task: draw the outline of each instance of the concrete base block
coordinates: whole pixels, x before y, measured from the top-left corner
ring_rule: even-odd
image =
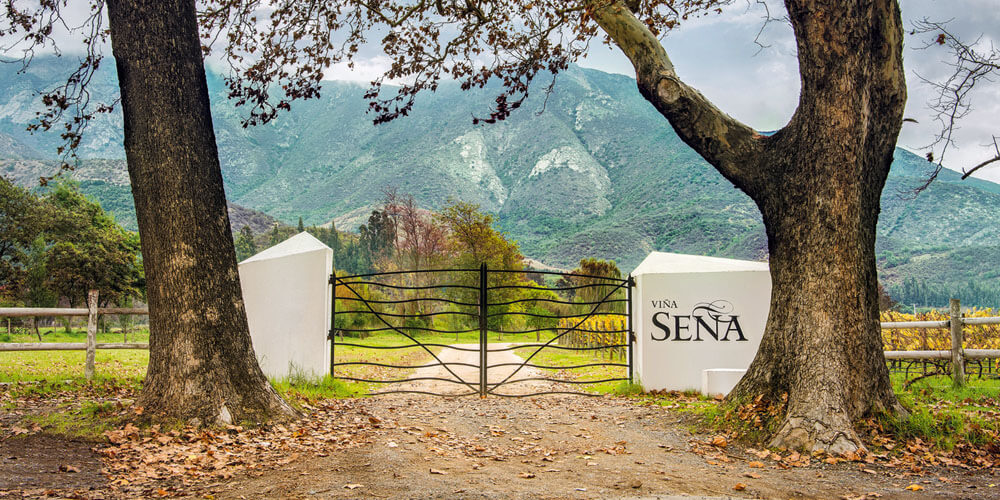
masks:
[[[746,372],[746,369],[716,368],[718,369],[707,369],[702,371],[702,387],[701,392],[707,396],[714,396],[719,395],[726,396],[737,384]]]

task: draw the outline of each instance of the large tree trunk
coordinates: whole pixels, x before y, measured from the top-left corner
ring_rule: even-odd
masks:
[[[787,141],[784,162],[775,157],[773,165],[787,174],[782,189],[767,190],[760,202],[769,243],[772,295],[767,327],[758,352],[746,376],[729,397],[736,402],[748,402],[761,395],[765,400],[779,405],[787,396],[787,412],[770,444],[812,451],[823,450],[837,454],[855,452],[862,444],[852,428],[855,420],[874,411],[896,411],[900,409],[889,382],[878,321],[877,286],[874,246],[880,194],[892,155],[881,146],[883,157],[861,158],[869,154],[854,147],[861,142],[857,136],[829,131],[817,136],[813,130],[800,132],[800,139]]]
[[[207,424],[241,421],[259,422],[295,414],[273,389],[260,370],[253,351],[242,298],[212,120],[193,0],[108,0],[113,51],[116,59],[124,116],[125,148],[137,215],[148,286],[150,318],[150,357],[146,379],[138,402],[152,418],[184,418]]]
[[[768,236],[773,290],[768,323],[758,354],[744,378],[730,396],[732,401],[745,401],[760,395],[774,402],[787,393],[787,411],[771,445],[843,454],[864,447],[853,429],[853,421],[877,411],[905,413],[892,390],[884,358],[879,324],[875,240],[881,193],[890,168],[905,101],[905,85],[901,59],[902,33],[898,7],[894,1],[870,2],[788,0],[786,4],[796,33],[802,86],[799,106],[790,124],[770,138],[759,168],[770,171],[768,184],[747,189],[761,209]]]
[[[798,108],[790,123],[771,137],[763,136],[726,115],[678,78],[660,43],[619,3],[596,10],[596,19],[634,63],[640,92],[668,119],[681,138],[756,202],[762,213],[768,236],[772,282],[771,308],[761,347],[747,374],[729,396],[735,403],[760,399],[781,406],[787,397],[787,410],[771,445],[846,454],[864,447],[853,429],[854,420],[877,411],[904,412],[891,389],[878,325],[877,284],[874,248],[880,197],[890,166],[905,102],[901,20],[895,0],[785,0],[795,30],[802,86]]]

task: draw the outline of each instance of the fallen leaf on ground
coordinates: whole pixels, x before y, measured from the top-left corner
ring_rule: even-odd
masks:
[[[346,489],[352,489],[350,490],[361,488],[364,486],[360,484],[348,484],[343,487]]]
[[[763,468],[765,464],[759,461],[752,461],[748,463],[748,466],[752,468]]]
[[[430,474],[443,475],[447,474],[446,473],[446,472],[436,469],[432,469],[434,468],[430,469]]]
[[[74,473],[78,473],[80,472],[79,468],[72,465],[62,465],[58,468],[61,472]]]
[[[537,476],[533,473],[529,472],[522,472],[518,474],[518,477],[526,479],[534,478]]]
[[[904,489],[911,491],[919,491],[924,490],[924,487],[920,485],[916,484],[912,484],[908,486]]]
[[[733,486],[733,490],[737,491],[741,491],[745,490],[746,486],[745,484],[741,483],[735,483],[737,484]]]

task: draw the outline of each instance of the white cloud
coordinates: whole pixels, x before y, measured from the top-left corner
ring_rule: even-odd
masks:
[[[328,68],[324,74],[324,79],[329,80],[336,80],[351,81],[369,83],[381,76],[391,68],[391,61],[387,56],[380,55],[364,58],[359,58],[354,61],[353,68],[346,62],[338,63]]]

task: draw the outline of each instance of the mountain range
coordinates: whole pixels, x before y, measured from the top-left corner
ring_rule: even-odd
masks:
[[[350,82],[324,82],[321,99],[293,103],[292,110],[266,126],[243,128],[244,110],[228,102],[221,76],[207,73],[218,145],[229,201],[293,225],[301,216],[307,225],[335,222],[339,230],[351,230],[364,223],[388,185],[415,196],[421,207],[436,208],[450,198],[473,202],[498,215],[502,228],[519,243],[524,254],[547,265],[570,269],[582,257],[612,258],[627,272],[652,250],[753,259],[766,259],[766,241],[760,216],[753,202],[680,141],[667,122],[639,94],[632,78],[573,66],[558,76],[551,94],[538,84],[525,104],[507,120],[489,125],[473,125],[473,117],[487,115],[497,89],[492,87],[464,92],[455,84],[445,83],[435,93],[421,94],[409,116],[375,127],[362,96],[366,87]],[[972,279],[1000,289],[1000,185],[975,179],[960,181],[957,173],[945,170],[928,189],[915,196],[911,193],[933,167],[925,159],[899,148],[883,196],[877,243],[881,279],[891,287],[910,277],[956,287]],[[0,73],[0,173],[28,186],[54,170],[58,134],[24,132],[40,107],[33,91],[54,87],[67,67],[55,58],[38,58],[24,74]],[[122,141],[121,117],[117,112],[99,117],[88,129],[80,148],[81,163],[71,175],[127,227],[135,227]],[[92,80],[94,100],[109,100],[118,93],[112,64]],[[255,216],[258,228],[272,223],[264,216]]]

